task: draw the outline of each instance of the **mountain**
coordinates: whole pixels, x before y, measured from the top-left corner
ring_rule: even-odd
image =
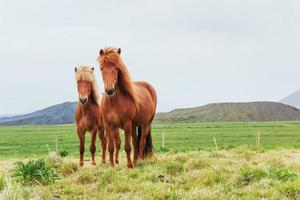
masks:
[[[155,123],[171,123],[175,122],[180,123],[213,122],[240,122],[263,121],[291,121],[300,120],[300,110],[294,107],[280,103],[270,102],[251,102],[247,103],[215,103],[193,108],[180,109],[176,109],[170,112],[162,113],[157,113],[155,119]],[[74,114],[76,102],[66,102],[61,104],[55,105],[29,114],[10,117],[0,118],[0,125],[48,125],[67,124],[74,123]]]
[[[0,115],[0,118],[11,117],[19,115],[17,114],[3,114],[5,115]]]
[[[280,103],[270,102],[251,102],[247,103],[215,103],[193,108],[180,109],[176,109],[170,112],[164,113],[159,113],[156,115],[155,122],[161,123],[176,122],[240,122],[263,121],[291,121],[300,120],[300,110],[294,107]]]
[[[61,104],[60,104],[49,107],[29,114],[10,117],[8,117],[0,118],[0,125],[50,125],[65,124],[74,123],[74,115],[75,107],[77,103],[75,102],[66,102]]]
[[[295,92],[286,97],[279,101],[282,103],[293,106],[299,109],[300,109],[300,90],[299,90]]]

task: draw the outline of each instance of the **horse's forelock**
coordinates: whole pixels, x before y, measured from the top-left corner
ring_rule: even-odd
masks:
[[[93,67],[89,66],[79,66],[78,65],[77,70],[75,73],[75,77],[76,81],[86,81],[91,82],[92,86],[92,91],[94,96],[94,100],[100,107],[101,97],[101,96],[98,90],[98,87],[97,82],[95,76],[93,72],[94,72]]]

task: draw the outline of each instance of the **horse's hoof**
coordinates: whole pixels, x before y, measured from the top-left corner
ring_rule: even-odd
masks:
[[[102,160],[102,163],[105,164],[106,163],[105,160]]]
[[[94,162],[90,163],[94,166],[96,165],[96,162]]]
[[[133,164],[131,163],[126,165],[128,166],[126,167],[130,168],[134,168]]]
[[[119,165],[119,160],[117,160],[116,159],[115,164]]]
[[[85,164],[83,162],[79,162],[79,166],[81,167]]]
[[[141,160],[144,160],[144,156],[139,156],[140,161]]]

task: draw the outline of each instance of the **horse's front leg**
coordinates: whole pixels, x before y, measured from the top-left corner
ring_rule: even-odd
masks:
[[[114,160],[114,130],[116,129],[109,126],[108,125],[105,129],[108,142],[108,149],[109,153],[110,161],[111,166],[114,167],[114,163],[115,165]]]
[[[131,138],[132,130],[132,126],[131,122],[127,122],[129,123],[126,123],[124,127],[125,139],[125,149],[127,156],[127,167],[129,168],[133,168],[133,164],[132,163],[130,154],[131,152]]]
[[[102,163],[105,163],[106,161],[106,156],[107,142],[105,136],[104,129],[99,129],[98,135],[100,140],[101,140],[101,144],[102,152],[101,151],[102,155]]]
[[[115,158],[115,163],[118,164],[119,164],[119,154],[121,142],[120,137],[119,128],[116,128],[115,131],[115,135],[114,140],[116,149]]]
[[[79,165],[82,166],[84,165],[84,160],[85,144],[85,130],[83,130],[78,127],[77,128],[77,133],[80,141],[79,150],[80,154],[80,158]]]
[[[91,139],[90,150],[92,159],[91,160],[92,165],[96,165],[95,159],[96,145],[95,146],[97,134],[97,130],[98,129],[94,130],[91,132]]]

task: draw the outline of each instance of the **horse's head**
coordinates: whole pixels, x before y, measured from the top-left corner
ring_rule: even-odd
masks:
[[[79,102],[82,104],[86,104],[89,100],[91,98],[92,92],[92,82],[86,79],[78,78],[77,81],[77,87],[79,98]],[[86,72],[88,73],[93,72],[94,68],[83,68],[77,69],[79,68],[75,67],[75,73],[79,73],[79,74],[85,71]],[[91,72],[88,72],[89,71]]]
[[[113,96],[115,91],[116,86],[118,83],[118,67],[116,63],[112,61],[117,60],[117,58],[120,54],[121,53],[121,49],[119,48],[110,48],[105,50],[101,49],[99,53],[100,55],[100,59],[101,61],[101,57],[106,57],[105,60],[102,60],[103,62],[100,61],[100,68],[102,75],[103,80],[106,94],[109,96]]]

